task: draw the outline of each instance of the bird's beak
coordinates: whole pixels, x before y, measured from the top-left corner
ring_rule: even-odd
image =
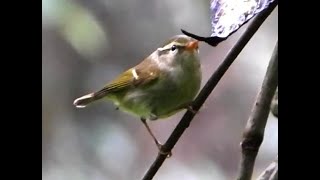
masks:
[[[186,49],[189,51],[197,50],[199,47],[198,43],[199,45],[199,41],[195,40],[190,42],[186,45]]]

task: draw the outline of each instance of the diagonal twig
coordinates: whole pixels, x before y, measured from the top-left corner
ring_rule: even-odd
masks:
[[[275,160],[265,169],[257,179],[258,180],[277,180],[278,178],[278,155]]]
[[[243,34],[237,42],[229,52],[224,60],[210,78],[200,92],[193,104],[193,110],[198,111],[203,104],[207,98],[211,93],[224,74],[251,38],[259,28],[267,17],[268,17],[274,8],[269,7],[272,8],[262,12],[256,16]],[[183,133],[189,125],[195,115],[191,112],[187,111],[182,118],[168,139],[162,147],[162,152],[171,152],[171,151]],[[156,158],[156,159],[145,174],[142,180],[151,180],[157,172],[165,160],[167,156],[159,153]]]
[[[269,63],[265,77],[263,81],[262,86],[255,103],[250,116],[247,122],[243,135],[243,141],[241,142],[242,154],[240,165],[240,170],[238,180],[250,180],[252,175],[256,157],[258,153],[261,144],[263,140],[264,132],[270,110],[271,101],[276,90],[278,83],[278,43],[276,43],[271,59]]]

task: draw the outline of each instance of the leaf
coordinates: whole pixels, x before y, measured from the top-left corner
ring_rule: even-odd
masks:
[[[211,18],[212,32],[211,36],[215,36],[224,38],[229,36],[229,35],[237,30],[255,15],[268,7],[270,3],[275,0],[211,0],[210,4]]]
[[[210,0],[210,6],[211,18],[212,32],[209,37],[204,37],[182,30],[181,31],[188,36],[192,37],[200,41],[203,41],[207,43],[212,46],[217,46],[221,42],[225,40],[234,33],[242,26],[255,16],[257,14],[266,9],[270,6],[270,3],[274,2],[274,5],[277,5],[277,0]]]

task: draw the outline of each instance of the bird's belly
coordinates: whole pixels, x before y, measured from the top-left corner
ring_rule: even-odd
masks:
[[[188,72],[188,74],[178,74],[183,78],[165,78],[161,79],[156,83],[152,86],[145,89],[133,89],[127,92],[125,96],[122,99],[121,104],[118,106],[125,111],[137,116],[142,117],[149,119],[160,118],[164,118],[169,116],[179,111],[178,107],[180,107],[183,105],[192,101],[196,95],[200,87],[201,79],[201,73],[198,71],[193,73]]]

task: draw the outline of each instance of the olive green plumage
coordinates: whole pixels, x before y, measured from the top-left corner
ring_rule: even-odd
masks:
[[[153,120],[170,116],[187,107],[193,101],[199,90],[201,83],[201,71],[198,53],[198,42],[191,38],[184,35],[177,35],[168,40],[164,45],[156,50],[139,64],[132,68],[128,69],[98,91],[81,97],[74,101],[74,105],[80,108],[98,100],[103,99],[111,100],[120,110],[141,118]]]

